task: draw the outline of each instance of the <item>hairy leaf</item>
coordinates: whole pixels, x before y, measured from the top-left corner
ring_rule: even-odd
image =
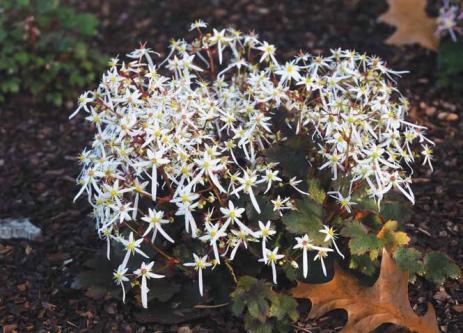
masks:
[[[461,273],[461,269],[444,254],[440,252],[432,251],[426,255],[425,260],[424,258],[425,274],[426,278],[436,283],[440,284],[444,282],[446,278],[450,277],[455,279],[460,277]]]
[[[310,194],[310,198],[319,204],[323,204],[326,197],[326,193],[324,189],[322,187],[320,183],[320,179],[314,178],[308,180],[308,191],[306,191]]]
[[[365,226],[358,222],[353,222],[347,223],[342,231],[342,235],[350,238],[349,243],[349,247],[351,254],[356,255],[362,255],[372,251],[376,254],[378,254],[378,252],[381,248],[381,243],[379,239],[373,234],[369,234]],[[372,257],[377,257],[375,255]]]
[[[323,239],[323,235],[318,231],[322,228],[323,214],[323,207],[318,203],[306,197],[305,199],[297,201],[296,206],[298,210],[285,215],[282,219],[288,231],[294,234],[309,234],[315,242],[322,243]]]
[[[413,248],[407,248],[403,247],[397,249],[394,253],[394,258],[399,268],[403,271],[408,272],[410,281],[413,282],[416,280],[416,274],[422,274],[424,271],[424,267],[423,263],[421,259],[422,256],[420,252]]]

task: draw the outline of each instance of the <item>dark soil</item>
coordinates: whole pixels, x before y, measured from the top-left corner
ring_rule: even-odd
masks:
[[[289,57],[302,48],[313,53],[326,52],[331,48],[347,48],[380,56],[394,69],[411,71],[400,82],[400,89],[412,102],[411,118],[429,127],[429,134],[436,143],[435,172],[419,170],[413,182],[417,200],[411,222],[407,227],[417,248],[444,251],[461,266],[463,262],[462,242],[463,202],[463,134],[460,108],[463,97],[436,87],[436,54],[418,47],[392,47],[382,42],[394,29],[377,22],[377,16],[387,8],[385,2],[377,0],[268,1],[234,0],[230,1],[176,0],[165,1],[153,0],[85,0],[66,1],[98,15],[102,21],[99,46],[112,55],[123,54],[147,40],[152,49],[166,50],[169,38],[184,36],[189,24],[195,19],[202,18],[215,27],[234,26],[244,31],[253,29],[264,39],[276,44],[282,57]],[[134,314],[142,311],[134,304],[123,305],[119,300],[109,299],[96,301],[86,296],[83,291],[70,288],[83,263],[102,245],[95,234],[89,206],[84,202],[72,203],[76,190],[74,178],[79,172],[74,158],[89,141],[90,133],[80,117],[69,122],[70,108],[33,107],[27,96],[21,96],[0,109],[0,217],[28,217],[43,230],[43,239],[38,241],[13,240],[0,242],[0,324],[5,332],[142,332],[190,332],[189,328],[198,332],[243,332],[241,324],[221,311],[212,312],[207,321],[202,319],[168,327],[138,322]],[[410,288],[410,297],[416,311],[421,314],[425,312],[427,302],[431,302],[436,310],[442,332],[463,333],[463,288],[459,281],[449,281],[440,288],[419,278]],[[345,321],[345,313],[337,311],[315,322],[302,322],[300,332],[333,332],[339,330]],[[380,331],[399,332],[397,327],[383,327]]]

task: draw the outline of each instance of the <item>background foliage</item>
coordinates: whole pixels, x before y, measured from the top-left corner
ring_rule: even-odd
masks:
[[[0,67],[0,102],[4,102],[7,97],[22,92],[26,92],[40,102],[46,102],[59,106],[66,100],[75,98],[77,93],[81,88],[92,84],[106,62],[105,57],[94,47],[90,43],[97,33],[98,21],[96,17],[90,14],[81,13],[70,7],[62,5],[58,0],[3,0],[0,4]]]

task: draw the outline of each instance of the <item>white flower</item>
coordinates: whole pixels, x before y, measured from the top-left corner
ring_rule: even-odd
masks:
[[[331,154],[327,153],[325,155],[328,161],[320,167],[320,170],[322,170],[326,168],[326,167],[330,167],[333,174],[332,180],[337,180],[338,170],[339,169],[343,170],[344,169],[342,164],[344,160],[344,157],[341,157],[335,152]]]
[[[194,267],[194,269],[198,271],[198,277],[199,291],[201,296],[203,296],[203,283],[202,270],[208,267],[212,266],[212,264],[208,262],[207,261],[208,256],[207,255],[201,258],[196,254],[194,252],[193,256],[194,258],[194,262],[189,263],[185,263],[182,265],[189,267]]]
[[[257,181],[257,177],[254,172],[252,172],[248,170],[244,172],[244,176],[243,177],[239,177],[238,180],[241,184],[233,193],[236,194],[241,191],[242,191],[248,194],[254,207],[256,211],[260,214],[261,212],[260,208],[252,188],[263,181]]]
[[[340,251],[336,243],[337,235],[333,227],[330,227],[326,225],[325,225],[322,227],[324,228],[318,231],[324,234],[325,234],[324,242],[331,242],[334,246],[337,252],[343,259],[345,258],[343,254]]]
[[[172,243],[176,242],[166,233],[162,227],[162,224],[166,224],[169,223],[169,220],[163,219],[164,212],[149,208],[149,213],[142,218],[143,222],[144,221],[150,224],[143,235],[144,236],[148,235],[151,230],[153,230],[152,242],[154,242],[158,231],[167,240]]]
[[[225,37],[225,29],[219,31],[215,29],[213,29],[213,34],[210,39],[210,41],[212,45],[217,44],[219,57],[219,64],[222,64],[222,55],[223,49],[225,44],[229,43],[232,39],[228,37]]]
[[[124,282],[129,282],[129,278],[126,276],[125,275],[128,269],[120,265],[117,269],[113,274],[113,278],[116,284],[121,286],[123,294],[123,303],[125,303],[126,291],[125,293]]]
[[[356,203],[351,201],[351,197],[350,195],[345,197],[338,191],[329,191],[328,193],[331,197],[335,198],[342,208],[344,208],[347,212],[351,213],[351,207],[352,205],[356,205]]]
[[[258,50],[262,51],[262,54],[260,60],[259,58],[259,62],[263,62],[264,61],[268,58],[276,65],[278,65],[278,63],[274,55],[276,51],[276,47],[275,46],[270,44],[265,41],[264,41],[262,45],[256,48]]]
[[[147,308],[147,295],[149,291],[149,289],[147,286],[147,279],[153,278],[157,279],[166,277],[163,275],[156,274],[152,272],[152,268],[154,264],[154,262],[153,261],[148,264],[142,263],[140,268],[134,271],[135,272],[133,273],[142,278],[141,289],[141,296],[142,304],[144,308]]]
[[[264,258],[259,259],[259,262],[263,262],[271,266],[272,270],[273,283],[277,285],[277,275],[275,263],[279,260],[283,258],[285,256],[282,254],[278,254],[278,247],[277,247],[273,250],[266,249],[266,254]]]
[[[120,201],[116,198],[116,204],[109,206],[109,207],[113,209],[114,212],[114,216],[113,221],[118,220],[118,223],[122,223],[125,221],[130,221],[132,218],[131,213],[133,210],[132,206],[131,208],[131,203],[124,203]]]
[[[326,267],[324,262],[324,258],[328,256],[328,252],[333,252],[333,250],[331,249],[325,248],[321,248],[323,249],[319,249],[317,254],[314,258],[314,261],[319,260],[320,260],[322,268],[323,273],[325,276],[326,278],[327,274]]]
[[[233,248],[230,255],[230,260],[233,261],[236,255],[237,251],[241,245],[242,243],[247,251],[248,247],[248,243],[247,242],[250,236],[246,231],[247,230],[240,229],[239,231],[237,230],[232,229],[231,231],[234,236],[236,236],[236,239],[231,239],[233,244]]]
[[[297,249],[302,249],[303,253],[303,275],[305,279],[307,277],[308,269],[308,260],[307,255],[308,251],[311,247],[311,241],[306,233],[303,237],[296,237],[297,244],[292,248]]]
[[[169,163],[169,159],[162,157],[166,152],[162,149],[155,151],[151,150],[147,150],[147,161],[140,162],[138,165],[143,166],[143,165],[151,167],[152,172],[151,173],[151,185],[152,183],[151,190],[152,200],[156,202],[157,191],[158,185],[157,181],[158,175],[158,168],[165,164]]]
[[[99,231],[102,236],[106,239],[107,245],[107,259],[110,260],[110,254],[111,244],[110,242],[112,238],[112,226],[108,227],[110,228],[104,227],[100,230]]]
[[[302,180],[297,180],[296,177],[292,177],[289,181],[289,185],[298,192],[304,195],[310,196],[309,193],[302,191],[296,186],[302,182]]]
[[[259,221],[259,226],[260,230],[254,234],[257,236],[255,237],[262,238],[261,244],[262,246],[262,253],[264,261],[264,263],[267,263],[267,251],[266,242],[268,238],[269,238],[277,232],[271,228],[271,222],[269,221],[264,225],[262,221]]]
[[[264,178],[267,183],[267,187],[265,192],[263,193],[265,194],[270,190],[273,183],[274,182],[279,182],[283,180],[277,176],[279,172],[278,170],[267,169],[266,172],[266,173]]]
[[[315,250],[328,252],[333,250],[327,248],[319,247],[314,245],[307,234],[306,234],[302,237],[295,237],[297,244],[292,248],[297,249],[301,249],[303,252],[303,274],[304,278],[306,278],[308,273],[308,259],[307,255],[309,250]]]
[[[88,91],[86,92],[80,96],[78,100],[79,104],[78,108],[70,115],[69,119],[71,119],[77,115],[80,111],[82,109],[83,109],[87,112],[90,113],[90,111],[88,105],[90,103],[94,101],[94,97],[92,96],[91,92]]]
[[[288,197],[282,199],[280,195],[278,195],[276,199],[271,201],[274,207],[273,206],[273,211],[277,211],[280,216],[283,216],[283,212],[286,210],[290,210],[294,209],[293,205],[290,200],[292,198]]]
[[[217,245],[217,240],[222,237],[226,236],[226,232],[225,234],[220,228],[219,230],[220,226],[217,222],[216,224],[206,223],[205,225],[206,231],[206,235],[203,236],[199,238],[200,240],[205,241],[209,241],[213,249],[214,254],[216,262],[220,265],[220,258]]]
[[[221,230],[224,231],[226,230],[230,223],[234,224],[235,223],[239,226],[240,230],[244,231],[252,235],[255,235],[255,233],[241,221],[241,217],[243,213],[246,210],[243,208],[235,208],[235,207],[231,199],[228,203],[228,208],[222,207],[220,209],[226,219],[226,221]]]
[[[292,80],[299,81],[301,77],[299,73],[300,68],[299,66],[295,64],[295,60],[290,62],[286,62],[286,64],[278,69],[275,73],[280,76],[280,83],[285,83],[288,81]]]
[[[190,25],[190,29],[188,30],[192,31],[196,29],[205,28],[207,27],[207,24],[202,20],[199,19],[195,21]]]
[[[197,227],[195,220],[191,212],[199,205],[195,201],[199,198],[199,194],[188,192],[190,191],[186,190],[180,194],[170,202],[177,204],[178,208],[176,215],[184,215],[185,219],[185,229],[188,233],[191,227],[192,237],[196,237]]]
[[[204,174],[208,175],[214,185],[218,188],[220,192],[225,193],[226,191],[222,186],[215,173],[223,169],[225,167],[221,163],[220,159],[212,159],[208,154],[204,154],[203,158],[195,160],[195,161],[198,166],[200,171],[192,182],[194,185]]]
[[[143,237],[137,240],[134,239],[133,232],[130,232],[128,240],[125,239],[121,237],[118,238],[118,241],[122,243],[125,247],[126,251],[126,254],[121,265],[124,269],[126,267],[129,259],[132,254],[133,256],[136,252],[137,253],[145,257],[145,258],[149,258],[148,257],[144,252],[139,249],[139,247],[143,241]]]
[[[427,145],[425,145],[427,144],[423,145],[423,149],[421,153],[424,156],[423,165],[427,163],[429,166],[431,170],[433,170],[431,162],[433,157],[433,152],[431,148]]]

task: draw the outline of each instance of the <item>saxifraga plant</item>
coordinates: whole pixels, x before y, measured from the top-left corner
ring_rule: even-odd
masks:
[[[93,207],[98,235],[107,241],[107,258],[118,261],[114,274],[114,282],[122,288],[124,301],[127,287],[135,287],[141,295],[141,302],[145,309],[152,298],[164,299],[168,284],[159,287],[159,282],[184,277],[183,286],[192,278],[197,280],[199,294],[207,300],[214,297],[219,289],[231,295],[233,313],[245,316],[246,327],[251,331],[287,330],[290,322],[297,319],[296,302],[289,296],[275,293],[269,281],[283,290],[295,280],[326,280],[330,275],[333,259],[351,258],[350,266],[368,274],[374,274],[374,263],[382,246],[399,251],[397,256],[405,267],[407,258],[419,259],[415,252],[403,252],[408,241],[394,221],[384,224],[384,215],[393,220],[403,216],[403,204],[390,195],[394,191],[415,202],[411,184],[412,163],[421,155],[423,164],[431,166],[433,144],[425,135],[425,128],[405,120],[409,102],[395,88],[393,78],[401,74],[387,68],[381,59],[347,50],[333,50],[329,56],[314,56],[304,53],[285,63],[278,62],[275,47],[252,34],[244,34],[232,28],[204,33],[205,23],[197,20],[190,29],[198,34],[190,43],[182,39],[172,42],[167,58],[156,61],[159,55],[144,45],[127,55],[127,61],[115,57],[96,90],[83,93],[74,116],[81,112],[96,130],[94,141],[80,156],[82,171],[77,181],[81,188],[76,197],[86,196]],[[214,273],[223,276],[219,282],[212,283]],[[176,283],[172,295],[183,288]]]

